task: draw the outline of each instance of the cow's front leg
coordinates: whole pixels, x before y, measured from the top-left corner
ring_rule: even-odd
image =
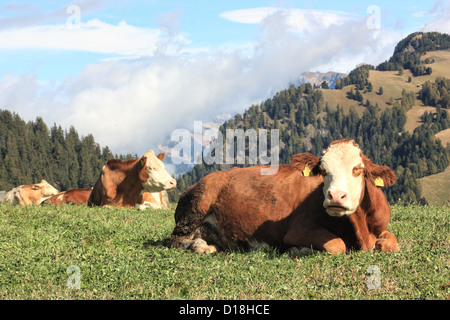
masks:
[[[302,247],[312,248],[318,250],[328,252],[334,255],[346,252],[346,246],[343,240],[334,234],[324,228],[317,228],[309,231],[303,232],[298,232],[300,228],[290,228],[287,233],[283,240],[285,245],[289,246]]]
[[[385,251],[399,251],[399,246],[396,238],[393,234],[386,230],[385,229],[378,237],[375,243],[375,248],[376,250]]]

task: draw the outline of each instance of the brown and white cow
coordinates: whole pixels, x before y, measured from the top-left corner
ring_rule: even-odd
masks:
[[[143,192],[158,192],[164,190],[170,190],[176,187],[176,182],[165,169],[163,161],[165,154],[161,153],[155,156],[153,150],[149,150],[139,159],[135,160],[133,159],[125,161],[114,159],[109,160],[103,168],[99,178],[96,183],[92,191],[88,201],[88,206],[106,206],[129,207],[134,207],[138,204],[140,196]]]
[[[357,144],[351,140],[340,140],[332,143],[320,159],[308,153],[292,156],[290,165],[280,165],[277,173],[273,175],[260,175],[261,167],[237,168],[224,172],[218,172],[210,174],[184,192],[178,203],[175,214],[176,225],[169,240],[169,246],[195,251],[199,253],[241,248],[247,249],[262,244],[286,250],[292,248],[307,248],[329,252],[334,254],[355,250],[369,250],[373,248],[383,251],[398,251],[399,247],[395,236],[386,230],[390,217],[390,207],[380,187],[392,185],[397,178],[390,168],[376,165],[363,155]]]
[[[42,205],[51,204],[59,205],[66,204],[76,204],[78,205],[87,204],[92,189],[78,188],[74,189],[69,189],[71,190],[61,192],[57,194],[42,202]]]
[[[140,197],[137,204],[136,203],[136,207],[142,210],[144,210],[148,208],[153,209],[168,209],[169,207],[169,199],[168,194],[166,190],[162,190],[164,191],[149,193],[151,192],[143,192]]]
[[[27,185],[22,185],[14,188],[8,192],[3,200],[4,203],[7,203],[23,205],[28,205],[39,204],[45,200],[58,193],[59,191],[48,183],[47,181],[41,179],[41,182],[37,184]]]

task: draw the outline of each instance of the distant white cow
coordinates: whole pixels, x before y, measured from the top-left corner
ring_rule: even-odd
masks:
[[[39,204],[59,192],[57,189],[52,186],[46,181],[42,180],[39,184],[26,185],[22,185],[14,188],[8,192],[3,200],[3,203],[7,203],[23,205],[28,205]]]

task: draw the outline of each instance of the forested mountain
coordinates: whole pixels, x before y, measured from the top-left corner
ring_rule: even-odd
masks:
[[[0,190],[8,190],[18,185],[35,183],[45,179],[60,190],[66,190],[79,187],[84,188],[91,188],[97,179],[101,169],[107,159],[115,158],[108,147],[101,148],[92,135],[81,138],[73,126],[67,132],[55,124],[50,130],[39,116],[35,121],[26,122],[17,115],[5,110],[0,110]],[[124,159],[131,157],[131,155],[121,156],[114,156]]]
[[[399,42],[395,48],[393,56],[389,60],[384,62],[377,66],[377,70],[382,71],[392,71],[399,70],[399,68],[408,69],[416,76],[423,75],[427,73],[430,74],[432,70],[428,70],[423,66],[433,61],[422,60],[421,58],[426,52],[440,50],[450,49],[450,35],[436,32],[423,33],[421,32],[415,32]]]
[[[450,149],[435,138],[435,134],[450,127],[449,115],[450,101],[450,80],[443,76],[442,67],[436,69],[440,76],[431,78],[433,62],[423,57],[427,52],[450,48],[450,35],[435,33],[415,33],[402,40],[396,47],[392,58],[376,67],[369,65],[359,66],[346,77],[336,81],[336,89],[332,90],[323,85],[319,88],[308,83],[297,86],[293,85],[259,104],[250,106],[246,111],[223,123],[219,129],[225,138],[227,129],[256,129],[279,129],[280,139],[280,164],[288,164],[291,156],[298,153],[309,152],[317,156],[334,140],[346,138],[354,139],[369,158],[375,163],[389,166],[396,172],[398,179],[395,185],[384,190],[391,203],[401,200],[405,202],[426,202],[417,179],[441,172],[447,168],[450,162]],[[66,190],[77,187],[93,187],[103,164],[110,158],[129,159],[138,155],[113,155],[107,146],[102,149],[91,134],[81,138],[73,126],[68,131],[55,124],[49,129],[40,117],[27,123],[16,114],[0,109],[0,190],[8,190],[20,184],[29,184],[45,179],[60,190]],[[383,73],[383,70],[408,71],[421,87],[414,92],[398,89],[395,97],[385,97],[392,90],[392,86],[381,89],[372,85],[371,72]],[[248,160],[245,164],[200,164],[178,178],[177,189],[168,193],[172,202],[176,202],[184,190],[211,172],[228,169],[234,166],[249,166]],[[420,101],[429,108],[421,117],[422,123],[412,131],[405,130],[409,110]],[[345,108],[334,100],[334,96],[342,96],[346,103]],[[367,97],[384,97],[374,104]],[[417,86],[408,79],[409,88]],[[338,95],[324,95],[332,92],[342,92]]]
[[[405,130],[407,114],[416,100],[415,94],[403,91],[400,99],[391,99],[390,106],[384,108],[363,99],[361,92],[370,92],[374,89],[369,80],[369,70],[396,70],[416,68],[426,63],[419,58],[429,51],[450,48],[450,35],[434,33],[415,33],[400,42],[394,50],[394,56],[388,61],[377,67],[366,65],[361,66],[352,71],[347,77],[337,81],[336,88],[340,90],[353,84],[347,98],[356,100],[364,109],[361,117],[353,106],[348,112],[332,101],[325,101],[322,89],[313,88],[309,83],[297,87],[293,85],[258,105],[254,105],[223,124],[220,130],[225,137],[226,129],[280,129],[280,164],[288,163],[291,156],[298,153],[309,152],[317,156],[335,139],[352,138],[358,143],[365,154],[375,163],[389,166],[396,172],[398,179],[395,185],[385,190],[386,196],[391,203],[400,201],[426,203],[417,179],[445,170],[450,162],[450,150],[434,137],[435,133],[449,128],[447,93],[449,80],[440,78],[425,84],[418,98],[432,102],[437,106],[436,112],[423,114],[423,123],[411,133]],[[170,194],[173,201],[177,200],[185,188],[195,183],[208,173],[233,167],[247,165],[224,165],[216,164],[208,165],[204,163],[195,166],[192,170],[179,177],[177,190]],[[421,73],[410,70],[414,77],[420,78]],[[433,61],[425,61],[429,65]]]

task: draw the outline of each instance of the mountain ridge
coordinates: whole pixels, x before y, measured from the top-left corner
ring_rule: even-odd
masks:
[[[292,85],[259,105],[248,108],[243,114],[224,123],[220,130],[259,128],[280,129],[280,163],[288,163],[290,156],[302,152],[310,152],[317,155],[334,139],[343,138],[353,138],[359,143],[365,153],[376,163],[389,166],[395,170],[399,178],[396,185],[385,192],[390,202],[406,201],[426,203],[419,179],[445,171],[450,161],[450,151],[443,146],[440,140],[434,138],[436,134],[449,127],[448,106],[430,107],[433,111],[429,120],[423,121],[419,111],[419,119],[415,118],[416,123],[407,130],[405,128],[410,110],[416,110],[425,105],[418,97],[423,85],[427,83],[432,87],[437,76],[450,73],[447,64],[444,68],[447,73],[441,71],[440,60],[435,59],[436,53],[441,53],[450,47],[450,36],[445,34],[431,33],[413,33],[398,43],[395,48],[393,58],[377,66],[363,65],[356,68],[348,75],[339,79],[336,84],[337,89],[314,88],[310,82],[297,86]],[[219,170],[225,170],[237,165],[210,165],[200,164],[179,178],[180,189],[172,195],[175,201],[184,188],[191,185],[208,173]],[[379,82],[385,85],[380,94]],[[428,67],[429,74],[425,73]],[[422,44],[425,50],[418,44]]]

